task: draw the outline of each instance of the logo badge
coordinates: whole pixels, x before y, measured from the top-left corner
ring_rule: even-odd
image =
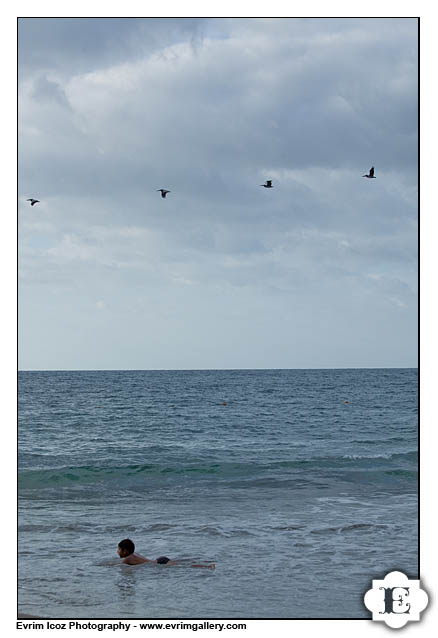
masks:
[[[401,572],[395,571],[387,574],[383,580],[372,580],[372,589],[367,591],[364,597],[365,606],[372,612],[372,621],[384,621],[390,628],[400,628],[406,625],[410,621],[420,621],[420,612],[424,610],[428,603],[428,596],[426,592],[420,588],[420,580],[409,580],[406,575]]]

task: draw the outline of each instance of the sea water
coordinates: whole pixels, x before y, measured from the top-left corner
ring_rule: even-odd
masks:
[[[413,369],[348,369],[334,370],[129,371],[19,372],[19,610],[44,617],[89,619],[370,618],[362,599],[373,578],[381,578],[396,569],[418,579],[417,442],[417,371]],[[118,541],[128,536],[136,543],[136,550],[151,559],[164,554],[180,562],[175,568],[149,564],[135,566],[121,565],[116,553]],[[216,563],[216,570],[191,568],[191,563]]]

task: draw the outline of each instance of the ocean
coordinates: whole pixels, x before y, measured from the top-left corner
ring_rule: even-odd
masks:
[[[372,581],[396,569],[418,579],[418,462],[417,369],[341,369],[335,370],[92,371],[20,372],[18,418],[18,518],[19,556],[18,605],[20,612],[55,619],[170,619],[371,618],[362,600]],[[152,559],[164,554],[180,563],[173,567],[150,564],[135,566],[121,565],[116,553],[119,540],[131,537],[138,552]],[[216,570],[191,568],[191,563],[216,563]]]

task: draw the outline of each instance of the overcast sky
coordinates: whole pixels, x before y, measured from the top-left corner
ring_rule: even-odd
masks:
[[[413,19],[110,19],[19,19],[19,369],[172,369],[223,368],[402,367],[417,365],[417,101],[417,21]],[[374,165],[376,179],[361,178]],[[41,200],[33,208],[26,200],[31,197]],[[274,189],[259,185],[272,178]],[[159,187],[172,191],[162,200]]]

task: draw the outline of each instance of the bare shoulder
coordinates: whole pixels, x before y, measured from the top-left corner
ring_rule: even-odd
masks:
[[[123,564],[133,565],[137,564],[137,561],[133,556],[129,556],[125,558],[122,561]]]
[[[123,563],[131,565],[136,565],[151,562],[150,560],[146,558],[139,554],[134,553],[127,557],[123,559]]]
[[[122,564],[126,564],[130,565],[135,564],[131,556],[130,556],[122,559]]]

